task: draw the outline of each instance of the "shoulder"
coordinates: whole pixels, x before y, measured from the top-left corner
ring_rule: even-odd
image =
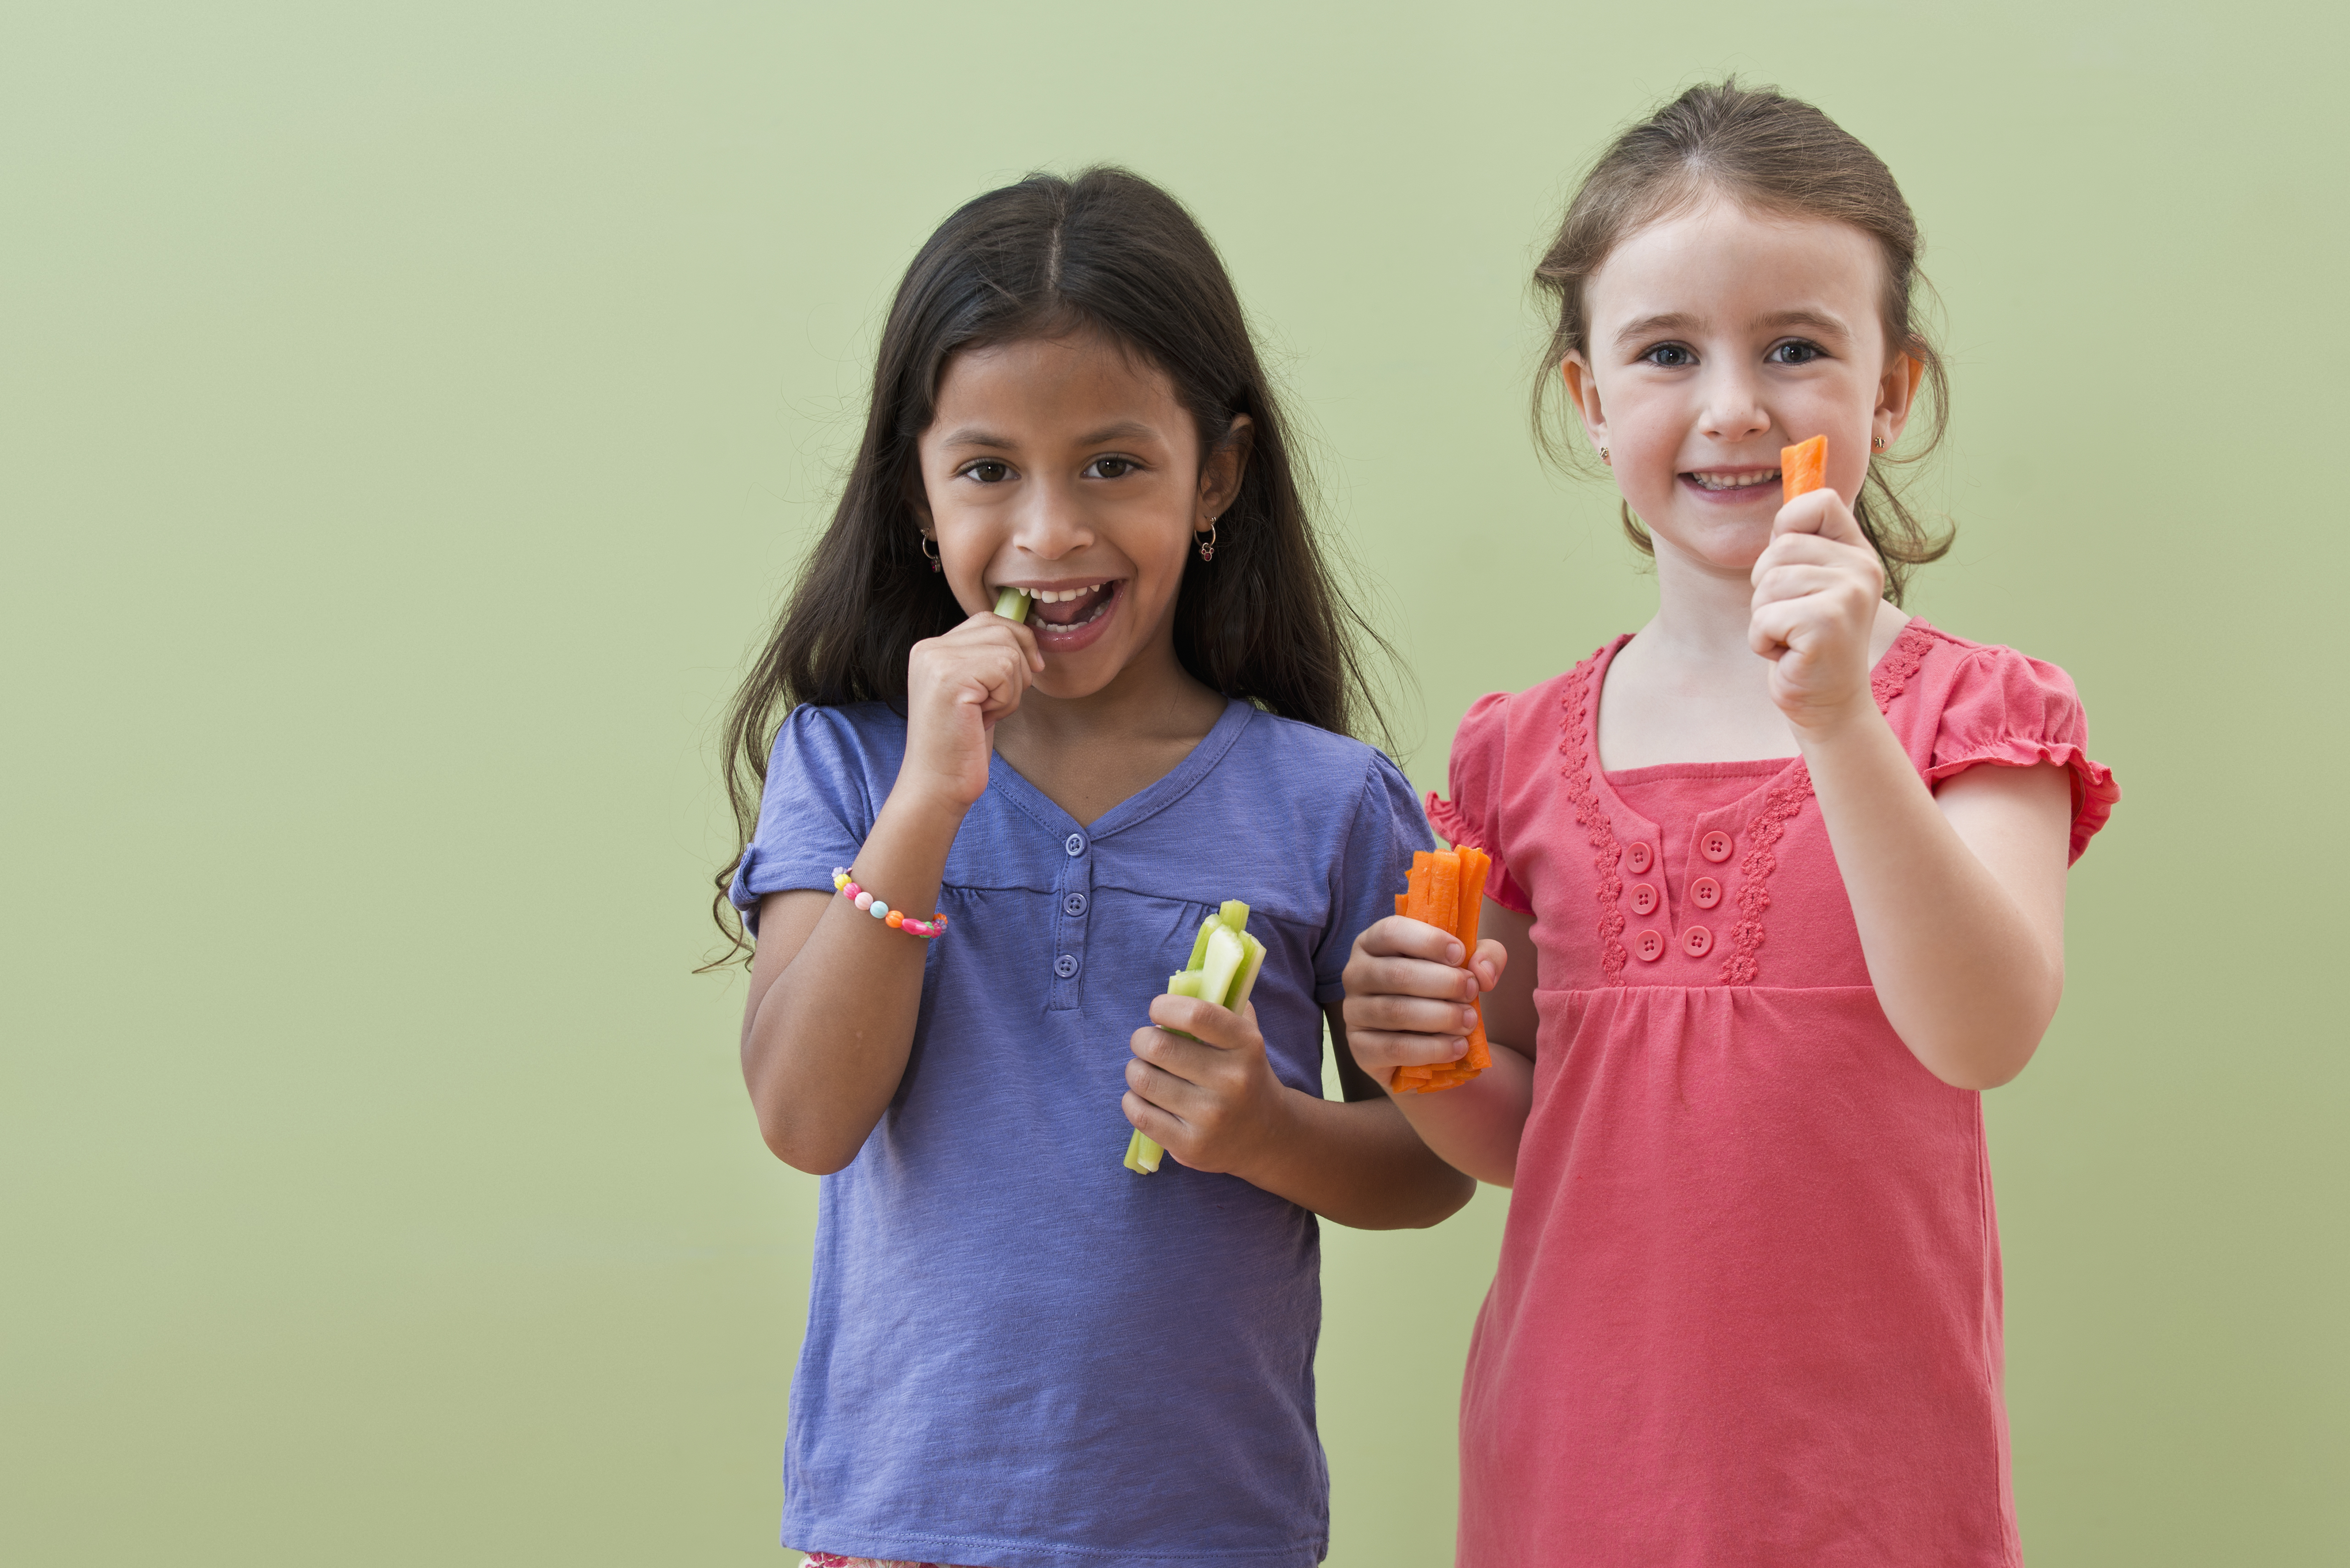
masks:
[[[1358,789],[1368,780],[1387,772],[1401,776],[1394,763],[1377,748],[1358,739],[1254,709],[1234,743],[1233,753],[1254,765],[1271,764],[1281,770],[1284,780],[1308,787],[1326,787],[1341,791]]]
[[[1882,702],[1915,691],[1939,727],[1992,727],[2073,738],[2085,729],[2085,715],[2074,682],[2064,669],[2008,646],[1976,642],[1913,618],[1885,659],[1877,678]]]
[[[869,702],[833,706],[802,702],[785,713],[770,748],[769,783],[792,775],[837,777],[878,774],[892,778],[905,750],[905,718],[880,702]]]
[[[1586,711],[1589,685],[1609,654],[1624,639],[1612,639],[1570,669],[1517,692],[1496,691],[1484,694],[1471,703],[1456,729],[1452,749],[1452,770],[1487,771],[1501,768],[1512,751],[1523,752],[1530,742],[1536,753],[1555,753],[1565,728]]]

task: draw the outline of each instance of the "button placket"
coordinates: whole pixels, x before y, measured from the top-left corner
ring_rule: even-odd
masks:
[[[1066,857],[1055,884],[1051,904],[1049,961],[1054,978],[1048,997],[1047,1011],[1073,1011],[1080,1006],[1088,918],[1092,908],[1090,843],[1083,834],[1071,833],[1061,842]]]

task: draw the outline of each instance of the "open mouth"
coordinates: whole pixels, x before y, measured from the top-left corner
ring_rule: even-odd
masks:
[[[1072,651],[1089,643],[1119,599],[1123,578],[1045,587],[1017,586],[1031,601],[1026,623],[1036,635],[1040,647],[1048,651]]]
[[[1750,471],[1697,471],[1681,472],[1678,478],[1704,493],[1732,494],[1779,483],[1782,472],[1776,468]]]

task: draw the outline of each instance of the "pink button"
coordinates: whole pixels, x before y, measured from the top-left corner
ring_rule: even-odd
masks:
[[[1656,888],[1650,885],[1644,883],[1634,886],[1631,891],[1631,903],[1634,913],[1644,917],[1653,912],[1658,906],[1659,897]]]
[[[1733,845],[1731,836],[1717,829],[1704,836],[1700,842],[1700,851],[1707,860],[1717,863],[1727,859],[1732,852]]]
[[[1655,961],[1661,957],[1667,946],[1663,938],[1657,930],[1652,929],[1640,931],[1633,940],[1632,949],[1635,955],[1645,961]]]
[[[1722,890],[1719,882],[1711,877],[1700,877],[1691,884],[1690,896],[1693,902],[1700,909],[1711,909],[1716,907],[1721,899]]]
[[[1681,944],[1685,952],[1692,958],[1703,958],[1710,951],[1713,939],[1709,929],[1705,927],[1693,925],[1684,930],[1681,937]]]
[[[1626,855],[1626,867],[1634,876],[1645,874],[1654,862],[1654,854],[1651,846],[1644,842],[1636,842],[1629,846]]]

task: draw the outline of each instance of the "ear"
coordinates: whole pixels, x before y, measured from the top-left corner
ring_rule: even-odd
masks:
[[[913,514],[923,534],[935,538],[936,524],[928,500],[926,485],[918,464],[910,464],[900,482],[901,494],[907,506]]]
[[[1609,444],[1603,401],[1591,367],[1580,351],[1571,351],[1561,363],[1560,370],[1570,402],[1580,419],[1591,445],[1596,450]]]
[[[1878,385],[1877,402],[1872,417],[1873,433],[1888,449],[1898,442],[1914,409],[1926,369],[1925,360],[1907,352],[1896,354],[1888,363]]]
[[[1212,519],[1222,514],[1236,498],[1253,442],[1253,421],[1245,414],[1236,414],[1224,437],[1201,463],[1196,528],[1204,529]]]

